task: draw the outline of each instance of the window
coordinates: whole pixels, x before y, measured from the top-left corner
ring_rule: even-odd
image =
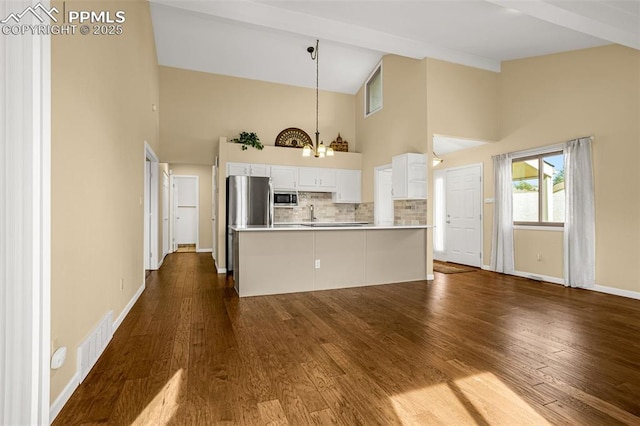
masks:
[[[382,109],[382,64],[381,62],[367,80],[365,87],[365,117],[370,115],[379,110]]]
[[[527,225],[562,226],[565,218],[564,166],[564,157],[562,152],[552,152],[524,158],[514,159],[512,163],[513,216],[514,224]]]

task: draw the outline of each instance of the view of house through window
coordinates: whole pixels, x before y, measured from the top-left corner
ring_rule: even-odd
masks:
[[[564,165],[564,157],[562,151],[519,159],[514,159],[512,163],[513,213],[513,220],[515,224],[536,225],[551,225],[562,226],[565,216]]]
[[[379,64],[376,69],[369,78],[365,86],[366,115],[369,115],[377,111],[382,108],[382,64]]]

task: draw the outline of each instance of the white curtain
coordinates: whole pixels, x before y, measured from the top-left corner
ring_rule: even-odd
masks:
[[[491,261],[491,269],[496,272],[505,273],[514,273],[514,267],[513,218],[512,195],[512,161],[510,153],[493,156],[494,176],[494,212]]]
[[[591,138],[580,138],[566,143],[564,150],[565,184],[565,213],[564,236],[564,277],[566,286],[575,287],[592,287],[595,283],[595,213],[591,148]]]

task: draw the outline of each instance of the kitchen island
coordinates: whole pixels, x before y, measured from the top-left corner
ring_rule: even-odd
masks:
[[[252,226],[231,228],[235,232],[234,247],[235,268],[233,272],[236,290],[240,297],[343,288],[421,280],[426,279],[427,233],[428,225],[390,226],[381,226],[358,224],[310,223],[306,224],[284,224],[269,226]]]

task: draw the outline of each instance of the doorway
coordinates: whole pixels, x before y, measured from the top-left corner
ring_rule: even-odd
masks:
[[[392,168],[390,164],[385,165],[374,168],[374,223],[377,225],[394,225],[394,204],[392,196]]]
[[[482,212],[482,164],[466,166],[438,171],[434,173],[434,223],[436,227],[434,234],[434,259],[478,267],[482,267],[482,231],[483,227]]]
[[[162,253],[162,259],[170,252],[170,232],[169,228],[170,220],[170,182],[169,175],[163,170],[163,175],[162,184],[163,188],[162,209],[162,228],[163,232]]]
[[[172,251],[176,252],[180,248],[189,248],[193,247],[196,252],[199,247],[198,239],[199,219],[199,180],[198,176],[178,176],[174,175],[172,178],[172,183],[171,187],[172,191],[173,209],[173,244]]]
[[[158,248],[158,208],[159,210],[158,201],[159,190],[158,175],[158,157],[146,141],[144,145],[145,155],[144,194],[144,270],[157,270],[159,257]]]
[[[220,267],[219,266],[217,261],[218,255],[218,223],[217,219],[218,199],[218,168],[217,164],[218,160],[216,157],[216,165],[212,166],[212,211],[211,215],[212,219],[212,255],[216,268]]]

